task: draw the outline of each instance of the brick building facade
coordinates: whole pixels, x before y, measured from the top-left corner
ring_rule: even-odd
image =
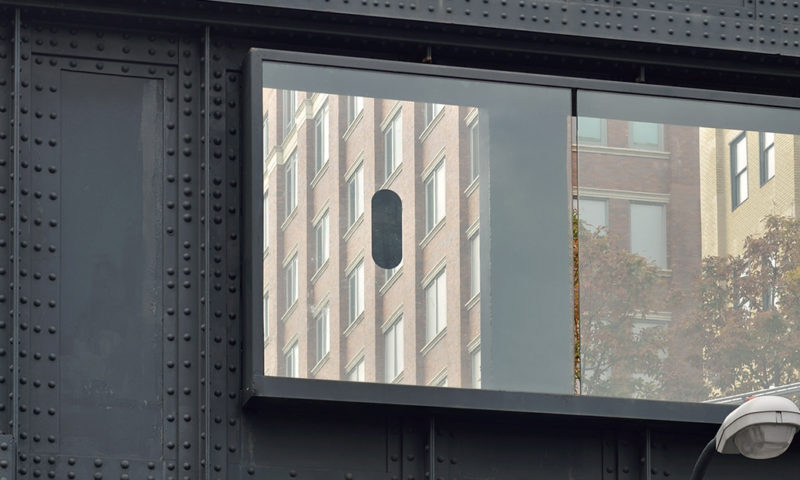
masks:
[[[480,299],[478,269],[479,232],[478,109],[469,107],[269,89],[264,89],[264,238],[264,374],[269,375],[460,387],[480,387]],[[391,189],[401,197],[403,209],[402,263],[391,271],[379,268],[371,258],[371,197],[379,189]]]

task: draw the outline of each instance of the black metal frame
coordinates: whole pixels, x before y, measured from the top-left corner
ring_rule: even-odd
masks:
[[[254,268],[262,254],[262,204],[260,200],[263,173],[260,159],[262,118],[258,106],[262,105],[262,61],[408,74],[572,89],[573,93],[579,90],[775,107],[794,109],[800,108],[800,99],[722,91],[616,82],[611,81],[496,71],[466,68],[260,49],[252,49],[246,61],[245,72],[247,99],[245,117],[248,123],[245,130],[244,186],[243,207],[244,212],[243,247],[244,336],[246,348],[244,363],[245,393],[242,401],[250,408],[267,400],[291,399],[356,404],[367,404],[548,414],[572,416],[717,424],[732,410],[732,406],[678,402],[449,388],[357,383],[352,382],[300,379],[262,376],[256,366],[263,363],[263,348],[259,345],[263,336],[261,321],[263,286],[261,268]]]

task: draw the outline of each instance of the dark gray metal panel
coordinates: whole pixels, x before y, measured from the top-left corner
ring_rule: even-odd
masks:
[[[697,432],[693,435],[668,429],[657,429],[652,432],[650,476],[651,480],[666,480],[674,478],[688,478],[696,460],[705,445],[716,434],[716,428]],[[717,480],[739,478],[791,478],[796,477],[800,468],[800,444],[796,440],[788,451],[779,457],[768,460],[752,460],[739,455],[730,455],[714,454],[705,476],[709,480]]]
[[[567,478],[576,480],[601,478],[603,447],[602,432],[588,429],[580,430],[557,427],[543,427],[527,420],[490,422],[479,419],[451,419],[439,417],[436,423],[434,465],[436,478],[459,478],[492,480],[530,478]]]
[[[239,256],[241,220],[240,187],[242,180],[241,141],[243,98],[241,66],[248,45],[225,39],[215,39],[212,35],[210,81],[210,156],[208,160],[210,179],[210,202],[209,223],[211,243],[209,275],[211,284],[212,371],[213,387],[211,408],[212,424],[212,478],[234,478],[241,473],[239,468],[254,472],[252,464],[242,463],[242,402],[240,395],[242,384],[241,362],[243,351],[241,314],[240,277],[241,264]]]
[[[33,233],[36,239],[58,246],[60,252],[58,298],[61,304],[52,322],[44,318],[45,328],[55,327],[63,332],[58,343],[44,341],[42,346],[61,352],[58,365],[62,408],[58,426],[63,443],[75,454],[153,458],[160,450],[162,378],[160,374],[162,333],[161,328],[161,220],[163,145],[163,84],[160,80],[63,71],[58,82],[44,87],[60,86],[60,156],[41,154],[42,167],[54,175],[61,171],[61,200],[51,215],[34,218],[34,225],[61,229],[50,239],[49,231]],[[51,148],[59,146],[55,136],[41,141]],[[56,193],[58,184],[48,185],[45,179],[42,190]],[[52,405],[57,401],[49,395],[42,400]],[[97,425],[104,425],[104,434],[98,435]],[[55,440],[56,429],[45,433]],[[51,309],[57,305],[48,299]]]
[[[12,202],[14,192],[12,175],[13,161],[12,141],[14,137],[11,119],[13,108],[13,98],[9,94],[14,82],[13,67],[14,47],[12,43],[13,27],[13,11],[10,15],[7,10],[0,10],[0,73],[0,92],[4,92],[0,97],[0,372],[0,432],[10,433],[12,429],[13,400],[11,396],[13,389],[12,371],[13,359],[11,340],[13,324],[12,319],[13,300],[11,287],[13,274],[13,256],[14,240],[12,235],[14,214]],[[0,466],[0,474],[13,467],[4,467]]]
[[[233,46],[228,42],[212,40],[210,47],[209,96],[209,156],[207,160],[209,180],[207,193],[210,208],[206,215],[209,231],[209,264],[206,270],[210,287],[210,343],[211,367],[210,374],[212,393],[210,406],[211,442],[209,456],[211,467],[211,478],[228,478],[239,474],[241,407],[239,393],[241,386],[241,373],[240,369],[241,351],[238,242],[239,238],[239,182],[241,165],[239,155],[240,144],[239,127],[241,116],[241,54],[247,47],[243,45]],[[228,464],[237,465],[229,471]]]
[[[176,208],[178,213],[174,230],[174,237],[177,242],[179,254],[175,278],[175,287],[177,291],[178,367],[178,434],[176,478],[187,476],[193,477],[202,475],[200,460],[201,439],[200,432],[203,416],[201,411],[202,393],[199,365],[202,364],[200,331],[202,322],[200,298],[202,288],[200,278],[202,232],[199,211],[203,192],[200,181],[200,170],[202,159],[201,136],[203,67],[201,61],[200,35],[195,38],[182,36],[178,43],[179,54],[178,73],[179,88],[177,98],[179,117],[176,128],[178,133],[177,169],[175,181],[178,185]]]
[[[702,2],[677,2],[669,0],[576,0],[570,1],[548,0],[505,0],[480,2],[475,0],[300,0],[210,0],[216,2],[266,6],[301,10],[372,16],[412,21],[434,22],[449,25],[463,25],[630,41],[800,56],[800,22],[796,2],[781,2],[761,0],[709,0]]]
[[[247,411],[243,420],[248,424],[244,435],[246,448],[242,452],[243,466],[259,468],[281,468],[284,476],[293,470],[314,470],[327,473],[327,477],[318,476],[317,478],[348,478],[335,473],[350,473],[355,478],[391,478],[390,466],[392,455],[398,455],[396,446],[390,451],[389,438],[395,435],[396,420],[380,412],[352,412],[347,415],[340,415],[334,410],[323,408],[315,409],[286,406],[270,411]],[[397,468],[393,466],[391,470],[396,472]],[[355,476],[360,471],[362,476]]]
[[[163,35],[131,35],[127,32],[36,24],[23,28],[21,128],[22,162],[23,232],[22,251],[30,254],[23,258],[25,308],[21,315],[20,436],[18,473],[25,475],[71,478],[110,475],[125,478],[163,478],[163,468],[178,465],[167,460],[179,447],[176,424],[177,401],[171,405],[164,399],[178,397],[178,360],[175,330],[169,331],[167,309],[175,311],[174,282],[178,241],[169,237],[178,222],[170,222],[167,212],[176,210],[177,187],[167,199],[170,184],[165,172],[171,164],[177,171],[177,68],[129,61],[146,57],[126,58],[124,41],[136,36],[137,49],[177,49],[177,37],[167,41]],[[69,52],[80,57],[44,55],[47,45],[69,44],[69,38],[104,39],[120,49],[69,47]],[[114,277],[89,288],[91,267]],[[183,440],[191,446],[199,443],[199,433],[193,432],[194,438]],[[190,383],[199,384],[198,373],[187,373]],[[200,352],[194,351],[190,365],[196,365]],[[41,54],[31,54],[30,46],[38,46]],[[196,399],[190,411],[198,418]],[[187,129],[196,130],[194,116]],[[102,222],[107,229],[90,228]],[[187,170],[200,164],[194,159]],[[99,222],[102,213],[113,212]],[[95,262],[105,255],[105,264]]]

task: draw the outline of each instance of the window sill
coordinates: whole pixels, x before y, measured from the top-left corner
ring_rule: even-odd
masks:
[[[347,326],[342,335],[346,338],[356,329],[361,322],[365,316],[364,312],[361,312],[355,320]]]
[[[361,121],[364,115],[364,110],[363,107],[356,116],[353,120],[347,127],[342,137],[344,141],[347,141],[357,127]]]
[[[474,192],[478,190],[480,182],[479,183],[480,176],[476,176],[472,181],[469,186],[465,189],[464,194],[467,198],[468,197]]]
[[[424,357],[445,337],[447,329],[446,325],[420,350],[420,354]]]
[[[285,323],[292,314],[297,308],[298,302],[297,298],[293,303],[286,311],[280,319],[280,323]]]
[[[394,384],[398,384],[402,382],[404,375],[404,371],[402,371],[394,377],[391,381],[387,382],[388,383]]]
[[[329,263],[329,258],[325,260],[325,261],[317,270],[312,277],[310,281],[310,282],[313,286],[319,278],[324,272],[326,270]]]
[[[590,153],[618,156],[659,159],[666,160],[671,156],[670,152],[659,150],[654,150],[637,148],[615,147],[594,144],[586,144],[580,143],[573,146],[573,150],[578,152],[579,154]]]
[[[445,217],[443,217],[425,236],[420,242],[419,247],[424,249],[428,245],[439,231],[443,229],[445,222]]]
[[[394,181],[398,177],[401,172],[403,167],[401,162],[390,175],[383,183],[379,189],[387,189]]]
[[[330,161],[326,161],[315,174],[315,175],[310,184],[310,187],[313,189],[321,180],[324,175],[327,172]]]
[[[319,371],[328,361],[330,357],[330,353],[329,351],[325,353],[325,354],[314,366],[310,372],[310,376],[315,376]]]
[[[353,224],[348,227],[343,237],[343,241],[348,241],[354,233],[363,222],[364,218],[364,213],[362,212],[359,217],[359,218],[354,221]]]
[[[436,126],[441,120],[444,114],[445,110],[444,105],[443,107],[425,128],[419,136],[418,139],[420,143],[424,142],[427,138],[432,132]]]
[[[476,305],[480,302],[480,291],[471,297],[471,298],[465,305],[465,309],[468,311],[472,309]]]
[[[395,283],[396,283],[398,279],[401,275],[403,271],[401,266],[389,279],[385,281],[384,285],[379,289],[379,295],[383,296],[391,287]]]
[[[284,221],[281,226],[281,231],[285,231],[285,230],[297,214],[298,210],[298,206],[295,206],[291,213],[288,215]]]

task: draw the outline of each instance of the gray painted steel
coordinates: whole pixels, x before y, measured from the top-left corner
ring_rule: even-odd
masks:
[[[583,36],[596,56],[658,60],[658,44],[691,47],[698,58],[727,58],[710,66],[746,91],[761,91],[747,74],[758,69],[768,78],[798,74],[774,55],[797,56],[798,5],[793,1],[638,2],[426,1],[318,0],[262,2],[266,10],[223,2],[0,2],[36,8],[0,8],[0,302],[5,306],[0,315],[0,479],[5,478],[177,478],[448,479],[590,478],[627,479],[683,478],[728,407],[473,392],[461,405],[455,391],[384,389],[377,385],[345,386],[276,380],[250,386],[244,367],[247,280],[242,278],[242,237],[249,206],[242,204],[246,173],[244,60],[250,47],[332,51],[362,56],[413,59],[435,38],[443,56],[473,67],[486,67],[497,59],[507,70],[530,71],[525,52],[538,47],[514,35],[541,32],[557,46]],[[722,456],[712,460],[708,478],[786,477],[797,474],[800,446],[786,455],[763,464]],[[366,35],[381,18],[401,21],[407,38],[382,42]],[[458,44],[490,47],[495,53],[465,60],[457,54]],[[665,67],[672,79],[682,76],[681,56]],[[720,76],[709,75],[698,84],[714,89]],[[630,42],[600,50],[606,39]],[[614,66],[607,63],[594,73],[601,77]],[[742,51],[771,54],[745,58]]]
[[[753,0],[714,0],[706,2],[662,0],[419,0],[211,0],[216,2],[254,5],[360,15],[455,25],[463,25],[595,38],[741,51],[800,56],[800,12],[797,1]]]

